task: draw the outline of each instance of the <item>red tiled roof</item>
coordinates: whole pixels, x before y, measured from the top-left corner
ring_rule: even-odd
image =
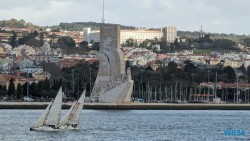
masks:
[[[86,60],[86,62],[93,63],[93,62],[97,62],[99,60],[95,58],[96,59],[90,59]]]
[[[81,61],[77,59],[76,59],[65,59],[58,62],[59,63],[77,63]]]
[[[4,78],[6,80],[10,80],[11,78],[20,80],[22,78],[20,76],[16,75],[2,74],[1,73],[0,77]]]

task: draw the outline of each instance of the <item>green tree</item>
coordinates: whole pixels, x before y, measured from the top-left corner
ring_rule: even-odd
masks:
[[[29,84],[27,82],[22,85],[23,92],[23,96],[24,96],[28,95],[29,97],[28,93],[30,93],[26,91],[29,90],[27,88]]]
[[[50,82],[46,76],[45,83],[45,90],[50,91]]]
[[[32,38],[28,40],[24,43],[27,45],[37,47],[41,47],[40,42],[34,38]]]
[[[248,47],[250,47],[250,38],[246,38],[244,39],[243,40],[243,45],[244,45]]]
[[[39,35],[38,31],[35,30],[32,34],[34,34],[31,36],[36,37]]]
[[[56,44],[55,40],[57,37],[58,36],[54,33],[48,36],[52,39],[51,42],[52,46],[55,46],[55,42]]]
[[[41,47],[44,43],[44,36],[45,34],[42,30],[41,33],[39,35],[39,41]]]
[[[164,38],[160,38],[162,39],[158,42],[160,45],[160,47],[163,52],[167,52],[169,50],[169,46],[168,48],[167,43],[165,39]]]
[[[185,64],[184,71],[185,72],[190,75],[196,73],[196,66],[189,60],[184,61]]]
[[[199,42],[204,43],[212,43],[214,41],[210,39],[210,35],[206,35],[203,37],[199,38]]]
[[[235,42],[231,41],[233,40],[225,39],[216,39],[214,43],[214,45],[216,48],[214,49],[220,49],[220,48],[232,50],[239,50],[239,49],[235,47]]]
[[[30,85],[30,95],[37,97],[40,97],[39,93],[37,91],[37,84],[34,82],[33,81]]]
[[[88,43],[89,42],[83,41],[81,43],[80,41],[79,47],[85,51],[87,52],[89,50]]]
[[[24,38],[19,38],[18,40],[18,44],[21,45],[25,44],[28,45],[38,47],[42,46],[40,45],[40,41],[34,38],[38,36],[38,32],[37,31],[33,31],[35,32],[30,33],[26,36],[22,37]]]
[[[228,82],[232,83],[235,82],[236,78],[236,75],[234,69],[230,66],[226,66],[228,67],[224,67],[223,72],[227,74],[228,76]]]
[[[240,69],[245,76],[246,73],[246,69],[243,63],[239,68],[239,71]]]
[[[176,38],[173,44],[174,44],[175,47],[179,47],[179,43],[177,38]]]
[[[153,45],[157,45],[159,41],[157,37],[155,37],[152,41],[151,45],[152,44]]]
[[[17,47],[18,45],[17,36],[16,32],[12,32],[13,34],[14,35],[10,38],[10,42],[9,43],[12,47],[13,48]]]
[[[14,83],[14,79],[12,77],[9,82],[8,93],[9,96],[14,95],[15,89]]]
[[[99,42],[95,42],[92,47],[92,51],[93,50],[99,51],[100,49],[100,43]]]
[[[7,94],[7,90],[6,85],[4,85],[2,90],[5,96]]]
[[[37,85],[37,93],[40,93],[38,94],[42,96],[42,92],[45,86],[44,87],[45,83],[44,85],[45,82],[43,81],[39,81]]]
[[[176,70],[178,65],[176,64],[178,63],[173,62],[169,62],[168,64],[168,68],[169,72],[175,71]]]
[[[248,78],[248,82],[250,82],[250,64],[247,68],[247,70],[246,74]]]
[[[176,46],[175,47],[174,43],[171,43],[169,48],[170,48],[171,51],[175,50]]]
[[[68,48],[75,48],[76,46],[75,42],[71,37],[65,36],[66,37],[62,37],[58,39],[58,43],[57,41],[59,47]]]
[[[126,45],[129,47],[134,47],[135,46],[135,42],[134,39],[130,38],[126,40]]]
[[[18,83],[17,88],[17,99],[20,99],[21,97],[22,94],[23,96],[22,91],[22,87],[20,83]]]

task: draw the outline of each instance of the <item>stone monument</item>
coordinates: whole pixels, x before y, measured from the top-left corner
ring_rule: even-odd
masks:
[[[124,57],[123,53],[120,48],[121,48],[120,43],[120,25],[102,24],[100,32],[100,50],[97,54],[100,64],[98,74],[90,98],[92,102],[113,103],[126,103],[130,102],[134,82],[131,78],[131,74],[130,69],[126,70]]]

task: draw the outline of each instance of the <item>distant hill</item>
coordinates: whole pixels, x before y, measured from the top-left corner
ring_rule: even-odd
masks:
[[[82,31],[84,27],[85,28],[90,28],[94,30],[97,29],[99,29],[102,23],[92,22],[75,22],[71,23],[60,23],[59,25],[51,26],[50,27],[51,29],[58,30],[63,30],[78,31]],[[228,39],[233,41],[236,43],[243,43],[243,39],[245,38],[249,38],[250,36],[242,35],[233,34],[215,33],[206,33],[204,34],[209,34],[211,39]],[[178,35],[179,37],[182,36],[190,38],[199,37],[199,32],[197,31],[192,31],[194,32],[188,31],[178,31]],[[121,29],[134,29],[137,28],[133,26],[129,26],[121,25]]]
[[[211,36],[209,37],[212,39],[226,39],[234,41],[236,43],[244,44],[243,41],[246,38],[250,38],[250,36],[249,35],[245,36],[247,35],[239,35],[231,33],[232,34],[216,33],[204,33],[206,36],[206,34]],[[177,34],[180,37],[196,38],[198,38],[200,33],[201,32],[196,31],[190,32],[192,31],[178,31]]]
[[[36,29],[40,27],[29,22],[28,23],[23,20],[24,19],[18,20],[13,18],[9,20],[4,20],[0,21],[0,27],[6,27],[21,28],[27,28]]]
[[[102,23],[92,22],[75,22],[73,23],[60,23],[59,25],[51,26],[50,27],[51,29],[58,30],[62,30],[60,29],[64,30],[77,31],[82,31],[83,29],[84,28],[99,29]],[[121,28],[124,29],[135,29],[135,27],[131,26],[127,26],[121,25]]]

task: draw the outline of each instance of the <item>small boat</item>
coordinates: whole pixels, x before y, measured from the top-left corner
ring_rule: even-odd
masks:
[[[62,88],[61,86],[57,94],[57,95],[54,100],[51,101],[49,105],[48,105],[46,109],[39,119],[34,123],[30,129],[32,132],[32,130],[41,131],[59,131],[59,124],[61,111],[62,101]]]
[[[82,109],[83,109],[84,102],[86,91],[86,89],[85,89],[78,100],[73,104],[69,110],[65,115],[60,121],[59,124],[59,128],[62,129],[79,129],[79,123]]]

